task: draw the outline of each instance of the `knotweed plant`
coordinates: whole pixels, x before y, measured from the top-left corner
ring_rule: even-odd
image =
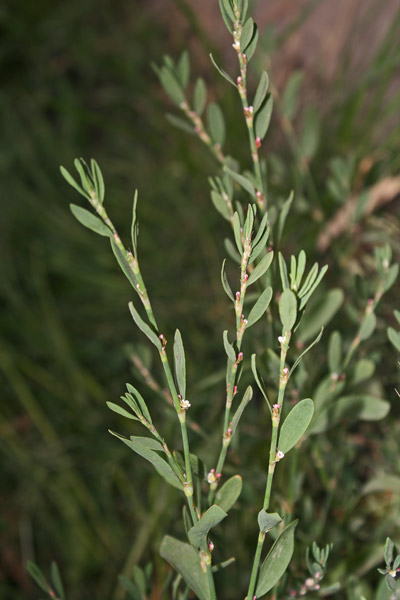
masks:
[[[241,475],[225,476],[228,453],[246,408],[252,400],[255,388],[265,401],[270,426],[261,434],[269,441],[264,472],[265,490],[259,501],[258,519],[253,525],[254,548],[247,564],[240,564],[240,572],[247,572],[247,590],[239,591],[237,597],[252,600],[271,594],[273,598],[308,597],[315,593],[331,594],[340,589],[340,581],[322,588],[331,546],[319,547],[316,542],[307,550],[303,573],[286,575],[294,550],[297,521],[281,501],[280,511],[270,510],[274,494],[274,475],[292,450],[345,419],[377,420],[387,416],[389,403],[356,387],[373,375],[372,361],[356,359],[358,347],[375,332],[378,301],[397,279],[398,265],[391,265],[390,247],[377,248],[375,254],[377,275],[373,294],[366,299],[357,328],[347,340],[337,331],[332,333],[327,343],[328,368],[314,384],[313,399],[306,397],[308,374],[303,359],[323,338],[323,328],[343,302],[343,294],[337,290],[327,292],[317,318],[310,319],[310,303],[327,270],[327,265],[310,264],[302,248],[289,257],[280,241],[295,198],[290,190],[284,203],[269,198],[265,160],[261,147],[269,128],[273,106],[267,71],[262,71],[253,97],[248,88],[248,68],[257,46],[258,29],[248,12],[247,0],[220,0],[221,15],[232,37],[233,50],[237,57],[237,73],[232,77],[211,58],[212,63],[237,95],[248,133],[250,168],[243,170],[238,161],[224,153],[226,127],[222,110],[215,102],[207,103],[207,86],[201,77],[191,86],[188,52],[184,52],[177,62],[167,55],[162,65],[154,67],[164,89],[181,114],[168,117],[173,124],[193,134],[210,149],[220,173],[210,179],[212,204],[231,227],[231,237],[224,242],[227,256],[221,268],[221,283],[231,305],[235,327],[221,331],[221,340],[226,356],[225,396],[220,427],[219,447],[214,449],[215,463],[207,467],[191,450],[190,411],[197,398],[187,395],[186,355],[180,330],[176,329],[173,341],[167,339],[153,309],[140,264],[138,245],[138,192],[134,194],[130,243],[124,243],[105,206],[105,188],[102,173],[96,161],[75,160],[78,179],[61,166],[62,177],[90,204],[92,210],[71,204],[71,212],[83,226],[108,239],[116,260],[135,292],[128,308],[134,323],[158,354],[179,426],[180,439],[168,439],[152,413],[144,393],[129,383],[120,403],[108,402],[108,407],[118,414],[143,425],[143,435],[127,438],[114,431],[109,432],[143,459],[148,461],[162,478],[181,493],[185,540],[166,535],[161,542],[160,553],[176,572],[170,597],[183,600],[193,593],[201,600],[228,600],[218,585],[219,570],[229,567],[234,559],[228,556],[219,564],[213,560],[212,529],[224,521],[220,528],[229,527],[229,512],[242,493]],[[135,570],[135,581],[124,582],[129,597],[145,599],[151,583],[151,569]],[[260,339],[261,332],[272,368],[267,373],[256,352],[245,357],[243,339]],[[65,598],[57,569],[53,567],[53,583],[49,585],[35,566],[31,565],[31,574],[51,597]],[[398,556],[393,562],[393,544],[388,544],[385,575],[391,590],[397,589]],[[286,401],[289,387],[298,391],[295,403]],[[244,371],[253,378],[254,385],[242,385]],[[237,267],[235,271],[227,269],[227,260]]]

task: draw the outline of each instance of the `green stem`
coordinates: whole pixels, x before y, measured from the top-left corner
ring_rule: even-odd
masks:
[[[263,508],[266,512],[269,507],[274,473],[277,460],[276,454],[277,450],[278,433],[285,391],[287,383],[287,370],[285,367],[285,362],[291,336],[291,332],[285,332],[284,341],[281,346],[278,403],[274,405],[272,415],[272,429],[269,453],[269,457],[268,472],[264,498]],[[257,542],[246,600],[253,600],[262,550],[265,539],[265,533],[260,531]]]

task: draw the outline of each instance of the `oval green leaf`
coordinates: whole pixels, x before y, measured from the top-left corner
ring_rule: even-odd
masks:
[[[261,567],[256,590],[256,596],[259,597],[264,595],[273,588],[285,572],[289,564],[293,554],[294,546],[294,533],[298,520],[295,520],[286,527],[273,545]]]
[[[280,431],[278,446],[278,450],[285,454],[295,446],[307,429],[310,423],[314,413],[314,405],[310,397],[299,402],[289,413],[284,421]]]
[[[236,502],[241,493],[242,487],[242,479],[240,475],[235,475],[226,481],[218,491],[215,498],[215,502],[221,509],[227,513],[232,507]]]

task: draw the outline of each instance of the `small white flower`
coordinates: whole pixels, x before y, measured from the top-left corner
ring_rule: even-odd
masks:
[[[276,461],[282,460],[281,459],[284,457],[284,453],[283,452],[279,450],[276,454]]]
[[[187,410],[191,405],[189,401],[184,399],[181,399],[180,401],[180,405],[182,409]]]

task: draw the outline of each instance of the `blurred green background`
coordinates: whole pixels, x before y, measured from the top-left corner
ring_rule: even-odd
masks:
[[[116,578],[120,572],[130,576],[134,564],[156,560],[152,599],[158,599],[167,568],[156,554],[162,534],[183,532],[175,526],[181,511],[175,490],[167,489],[149,469],[106,432],[109,427],[127,435],[137,431],[106,409],[105,401],[117,401],[127,381],[141,382],[134,360],[149,365],[152,360],[126,309],[132,294],[104,240],[83,229],[71,216],[67,204],[78,200],[59,175],[60,163],[70,169],[75,156],[95,157],[104,172],[108,210],[123,237],[127,235],[134,188],[139,188],[140,252],[142,269],[158,319],[168,337],[178,325],[184,336],[192,393],[196,398],[195,417],[203,430],[192,433],[193,448],[213,464],[212,443],[221,406],[222,328],[229,326],[231,317],[218,276],[224,253],[222,239],[230,230],[211,207],[207,179],[218,167],[200,143],[169,125],[164,114],[173,111],[151,67],[166,52],[176,57],[187,45],[192,52],[192,72],[205,76],[211,97],[221,102],[228,125],[227,151],[245,163],[247,158],[238,102],[208,63],[208,51],[233,70],[229,39],[219,21],[216,2],[106,0],[32,1],[5,1],[0,5],[1,207],[0,230],[0,376],[2,395],[0,411],[1,490],[0,507],[0,597],[9,600],[39,597],[23,566],[32,558],[45,569],[53,558],[59,563],[69,598],[125,598]],[[364,294],[357,285],[373,282],[372,252],[374,245],[389,241],[396,261],[400,256],[398,216],[400,185],[382,193],[377,208],[321,251],[316,249],[318,236],[345,202],[389,177],[398,178],[400,163],[399,101],[400,13],[394,1],[357,3],[349,24],[347,3],[338,3],[338,34],[330,55],[326,48],[329,31],[328,0],[292,4],[253,2],[262,32],[258,59],[254,59],[255,74],[267,66],[280,93],[294,69],[306,69],[299,104],[288,127],[277,107],[267,145],[271,200],[279,201],[294,187],[297,197],[285,235],[287,254],[304,246],[310,256],[331,265],[325,286],[344,289],[344,309],[335,326],[352,335]],[[397,384],[397,354],[386,340],[385,327],[392,323],[399,289],[395,286],[380,307],[377,333],[363,352],[379,366],[379,383],[394,405],[389,419],[340,436],[344,451],[333,465],[339,438],[327,437],[312,460],[325,462],[325,477],[301,454],[307,493],[299,498],[304,523],[302,543],[336,541],[336,576],[350,578],[357,597],[358,577],[379,563],[386,535],[399,536],[399,489],[380,489],[378,495],[360,496],[360,488],[372,475],[372,468],[398,476],[399,409],[393,389]],[[253,406],[227,473],[241,472],[248,479],[226,540],[246,565],[254,540],[254,525],[263,483],[260,479],[266,433],[259,429],[261,402]],[[162,380],[157,364],[154,369],[161,389],[149,392],[153,411],[171,437],[176,424],[162,402]],[[227,589],[227,600],[245,579],[245,573]],[[314,528],[316,510],[323,524]]]

